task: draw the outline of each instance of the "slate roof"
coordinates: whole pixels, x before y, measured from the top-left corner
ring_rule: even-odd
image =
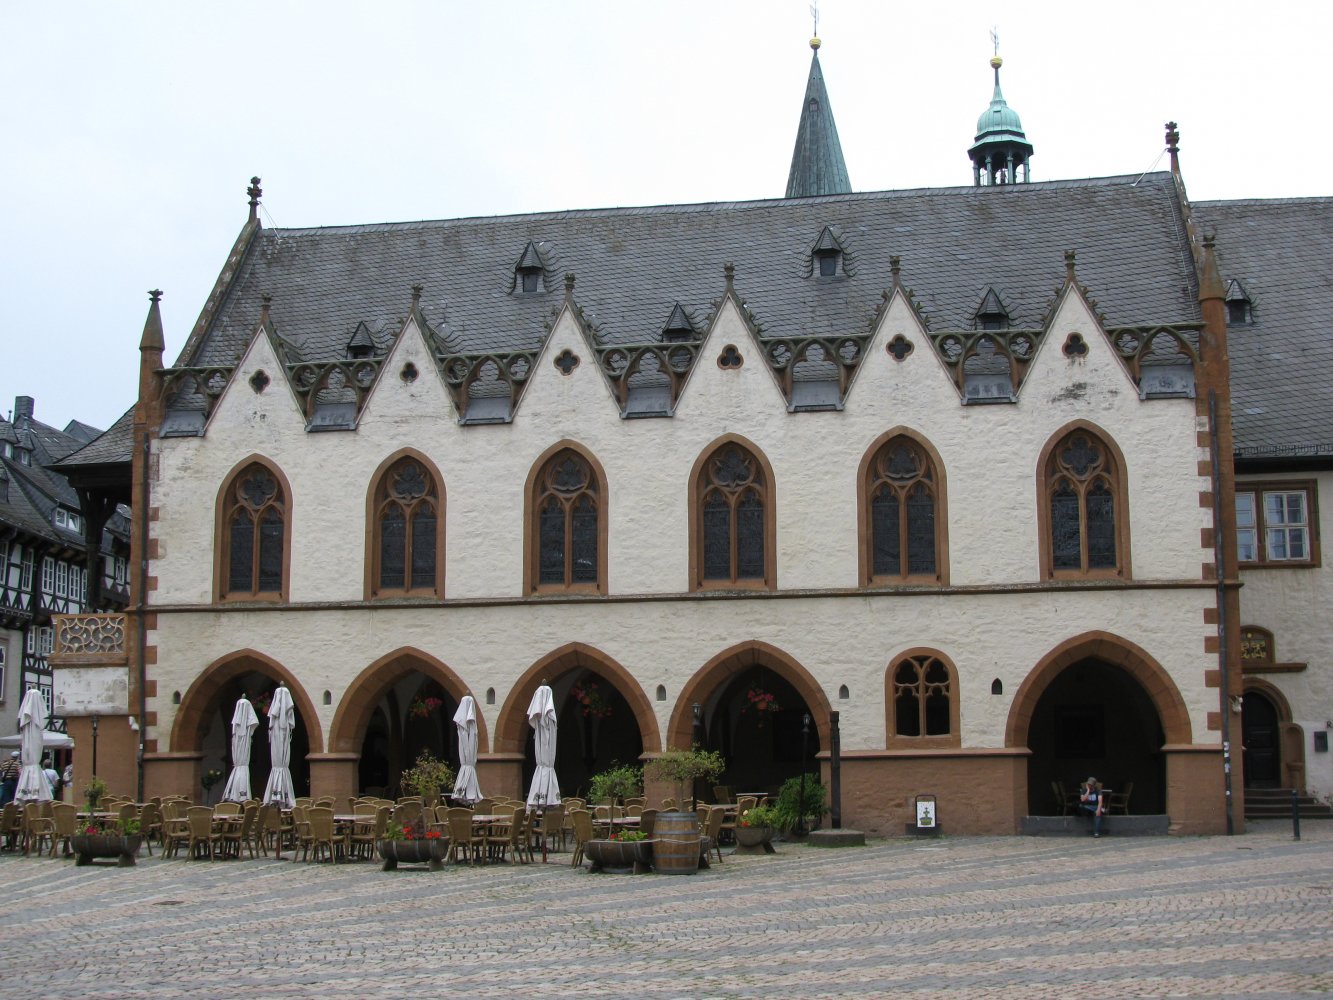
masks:
[[[852,190],[819,60],[816,42],[812,40],[814,50],[800,117],[786,191],[787,198],[850,193]]]
[[[577,274],[574,297],[603,344],[655,342],[677,302],[704,326],[725,289],[723,265],[736,263],[735,285],[765,336],[826,336],[865,332],[892,278],[890,256],[900,255],[903,284],[913,290],[931,330],[972,329],[977,304],[992,286],[1003,299],[1014,327],[1039,327],[1064,277],[1064,250],[1078,250],[1078,275],[1112,326],[1197,321],[1197,286],[1174,183],[1168,172],[1147,175],[1002,186],[912,190],[747,202],[577,211],[376,225],[261,230],[254,236],[209,329],[179,365],[235,365],[258,327],[262,294],[273,295],[271,319],[279,334],[307,361],[340,360],[357,324],[364,321],[376,338],[395,335],[410,308],[410,286],[424,284],[421,312],[454,352],[474,354],[536,348],[563,302],[563,281],[547,281],[536,294],[515,289],[514,268],[530,241],[543,248],[548,267]],[[834,228],[852,266],[834,278],[811,277],[811,255],[825,225]]]
[[[11,434],[21,447],[30,449],[30,464],[23,464],[17,457],[0,459],[8,487],[0,492],[0,524],[15,527],[30,534],[76,546],[83,544],[78,533],[54,525],[54,511],[58,505],[75,512],[81,510],[78,494],[64,477],[48,468],[56,460],[70,454],[82,444],[78,438],[31,418],[16,425],[0,419],[0,438]],[[79,428],[94,429],[80,423]]]
[[[1234,435],[1238,459],[1333,456],[1333,319],[1333,198],[1194,202],[1193,217],[1201,232],[1215,231],[1219,268],[1224,282],[1239,281],[1252,304],[1250,324],[1229,327]]]
[[[105,432],[94,432],[96,436],[77,450],[71,453],[53,466],[56,470],[78,466],[131,464],[133,456],[132,446],[133,410],[132,406]]]

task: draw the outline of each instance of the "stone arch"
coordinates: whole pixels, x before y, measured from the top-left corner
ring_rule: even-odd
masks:
[[[1270,703],[1275,711],[1278,725],[1277,759],[1280,786],[1305,791],[1305,735],[1301,726],[1293,721],[1293,713],[1289,701],[1280,688],[1264,678],[1246,676],[1243,682],[1243,694],[1258,694]],[[1249,753],[1246,748],[1249,742],[1245,737],[1245,714],[1242,709],[1241,726],[1242,737],[1239,741],[1242,755]],[[1247,786],[1250,781],[1249,760],[1245,759],[1246,766],[1243,778]]]
[[[638,725],[645,752],[655,752],[662,744],[655,712],[643,687],[622,665],[600,650],[580,642],[571,642],[548,653],[536,661],[514,684],[499,714],[494,752],[523,754],[529,728],[525,712],[533,695],[543,680],[551,680],[575,668],[585,668],[600,674],[612,683],[629,704]]]
[[[683,687],[676,703],[667,732],[667,747],[690,747],[693,736],[693,703],[706,701],[709,695],[738,673],[755,665],[768,667],[794,687],[810,709],[818,730],[820,747],[828,748],[830,738],[831,706],[822,688],[805,667],[783,650],[759,640],[751,640],[734,645],[718,653],[700,668]]]
[[[434,680],[457,702],[472,692],[458,675],[442,661],[419,649],[412,647],[402,647],[380,657],[358,674],[347,687],[331,724],[329,744],[334,753],[359,753],[361,746],[361,739],[376,707],[387,691],[406,674],[414,671]],[[478,753],[487,752],[488,741],[487,726],[478,701]]]
[[[1006,724],[1005,744],[1007,748],[1027,747],[1029,739],[1029,725],[1040,698],[1055,678],[1067,667],[1084,659],[1095,658],[1119,667],[1139,683],[1158,712],[1167,745],[1188,745],[1193,742],[1192,729],[1187,708],[1177,687],[1165,670],[1141,647],[1109,632],[1095,630],[1065,640],[1044,656],[1026,676],[1015,695]]]
[[[323,733],[315,707],[303,687],[292,673],[278,661],[256,650],[247,648],[227,654],[206,666],[184,694],[174,720],[170,740],[171,752],[181,753],[197,750],[205,714],[222,688],[231,680],[245,673],[256,672],[266,675],[290,689],[295,707],[304,722],[311,755],[323,752]]]

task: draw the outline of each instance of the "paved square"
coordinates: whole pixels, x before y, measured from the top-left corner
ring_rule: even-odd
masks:
[[[782,844],[776,857],[734,857],[694,877],[594,875],[568,867],[566,853],[546,865],[380,871],[378,864],[311,865],[272,861],[192,862],[141,858],[137,869],[81,868],[60,860],[0,857],[0,896],[8,919],[0,961],[0,997],[327,997],[495,995],[531,996],[764,997],[878,996],[1055,997],[1293,996],[1333,991],[1333,824],[1306,823],[1300,843],[1279,823],[1233,838],[990,838],[876,842],[863,849],[826,850]]]

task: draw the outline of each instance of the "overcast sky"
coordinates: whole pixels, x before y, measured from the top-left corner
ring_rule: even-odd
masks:
[[[16,394],[35,396],[39,420],[59,426],[74,418],[105,428],[135,400],[139,339],[152,287],[162,288],[168,364],[174,361],[247,214],[245,188],[252,173],[263,177],[265,226],[304,227],[600,207],[779,197],[784,190],[810,58],[809,0],[537,2],[244,2],[0,2],[0,128],[8,139],[0,176],[10,221],[0,242],[0,413],[8,415]],[[1329,195],[1333,142],[1324,110],[1333,19],[1328,3],[1161,2],[1125,5],[957,0],[932,5],[823,0],[821,60],[853,187],[857,191],[971,184],[967,149],[991,96],[990,28],[999,29],[1003,90],[1034,145],[1033,180],[1128,174],[1162,166],[1163,122],[1180,122],[1183,172],[1193,200]]]

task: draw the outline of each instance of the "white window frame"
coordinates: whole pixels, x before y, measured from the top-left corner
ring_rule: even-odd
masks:
[[[70,595],[69,566],[65,561],[61,560],[56,563],[55,572],[55,592],[57,596],[66,597]]]
[[[35,559],[34,552],[29,548],[24,550],[22,558],[21,569],[21,578],[20,589],[26,592],[30,592],[33,587],[33,583]]]
[[[1238,483],[1236,488],[1237,558],[1242,565],[1272,567],[1307,567],[1319,565],[1316,483],[1310,481],[1277,481],[1260,483]]]
[[[50,595],[54,594],[55,571],[55,560],[52,556],[47,556],[42,559],[41,580],[41,589],[44,594]]]
[[[50,656],[53,650],[53,641],[54,631],[51,626],[43,626],[39,628],[39,633],[41,656],[46,657]]]

